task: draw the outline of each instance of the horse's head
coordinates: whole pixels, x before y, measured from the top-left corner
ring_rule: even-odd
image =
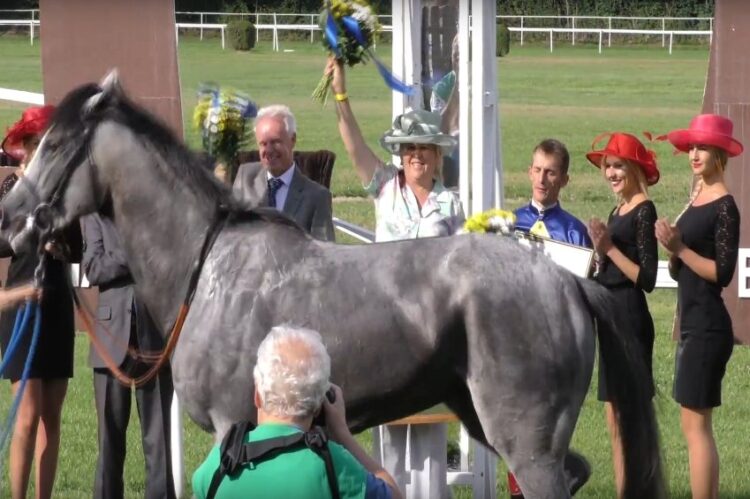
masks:
[[[107,196],[107,190],[101,181],[95,162],[92,158],[92,144],[108,109],[123,95],[115,73],[108,75],[100,85],[90,84],[79,87],[67,95],[58,107],[50,125],[33,156],[26,167],[24,175],[0,203],[2,218],[0,222],[0,236],[10,241],[14,248],[22,247],[30,230],[52,231],[66,226],[81,216],[96,211],[103,203]]]

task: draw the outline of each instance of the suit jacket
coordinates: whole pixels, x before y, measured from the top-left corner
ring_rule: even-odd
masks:
[[[128,268],[119,235],[111,219],[96,214],[84,216],[81,220],[84,243],[82,266],[90,283],[99,287],[96,334],[114,361],[119,365],[125,360],[131,334],[134,306],[138,347],[141,351],[156,351],[164,349],[164,341],[158,329],[142,303],[135,299],[132,277]],[[103,368],[107,366],[92,346],[89,353],[89,364],[95,368]]]
[[[335,240],[332,218],[332,198],[329,190],[306,177],[295,164],[295,170],[285,203],[282,211],[296,222],[315,238],[320,240],[331,241]],[[268,188],[266,170],[259,162],[241,164],[234,182],[233,190],[236,198],[247,203],[252,206],[268,206]]]

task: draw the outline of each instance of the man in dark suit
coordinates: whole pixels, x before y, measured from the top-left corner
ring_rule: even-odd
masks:
[[[235,196],[253,206],[268,206],[276,208],[294,220],[317,240],[334,241],[334,230],[332,220],[332,203],[330,191],[324,187],[309,179],[301,172],[294,162],[293,153],[296,142],[296,121],[288,106],[272,105],[260,109],[255,120],[255,134],[260,156],[260,162],[240,165],[233,187]]]
[[[84,217],[81,222],[84,242],[83,268],[90,283],[99,286],[99,300],[97,314],[97,336],[113,361],[133,378],[146,372],[148,365],[130,356],[128,351],[157,352],[163,349],[164,343],[161,335],[143,305],[135,299],[132,278],[128,269],[119,236],[111,219],[96,214]],[[88,359],[94,370],[94,383],[98,428],[98,445],[99,451],[93,497],[99,499],[122,499],[124,494],[123,479],[127,429],[131,408],[131,388],[123,385],[111,374],[104,361],[92,347]],[[175,498],[169,449],[170,431],[169,422],[173,388],[171,372],[167,365],[154,379],[134,391],[141,425],[146,468],[145,498]]]

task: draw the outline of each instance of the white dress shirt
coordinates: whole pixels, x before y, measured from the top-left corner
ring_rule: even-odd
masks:
[[[275,195],[275,205],[277,210],[282,211],[284,207],[296,167],[294,162],[283,174],[278,177],[274,177],[266,170],[267,180],[274,178],[280,179],[283,183],[283,184],[277,191]]]

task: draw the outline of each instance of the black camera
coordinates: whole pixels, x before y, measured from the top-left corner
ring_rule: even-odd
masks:
[[[325,407],[321,406],[320,410],[313,420],[312,426],[319,426],[323,428],[327,427],[326,426],[325,415]],[[326,399],[332,404],[336,401],[336,394],[333,387],[330,387],[325,394]]]

